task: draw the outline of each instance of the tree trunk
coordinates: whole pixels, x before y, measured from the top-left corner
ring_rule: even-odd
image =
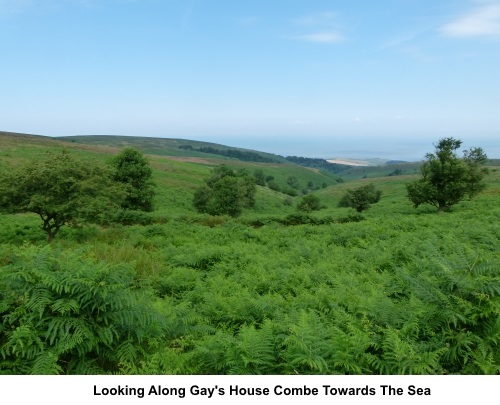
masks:
[[[48,233],[48,237],[47,239],[48,243],[51,243],[55,236],[55,232],[53,232],[49,231]]]
[[[42,218],[44,222],[42,228],[47,234],[47,240],[50,244],[58,232],[61,226],[60,224],[56,223],[51,224],[50,221],[54,218],[48,217],[49,218],[44,218],[40,215]]]

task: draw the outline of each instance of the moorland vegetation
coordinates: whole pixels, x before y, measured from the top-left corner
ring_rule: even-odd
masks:
[[[433,171],[424,163],[421,174],[406,174],[404,165],[396,176],[377,168],[342,183],[338,175],[289,163],[244,162],[216,155],[199,162],[199,150],[193,157],[176,155],[131,153],[141,169],[144,188],[131,188],[133,182],[117,175],[117,158],[126,155],[122,138],[119,144],[97,145],[39,137],[0,134],[0,201],[4,209],[0,217],[0,374],[500,374],[500,265],[498,255],[500,248],[500,171],[488,161],[490,172],[439,216],[431,203],[412,206],[410,187]],[[40,223],[40,214],[30,208],[52,204],[79,214],[59,227],[50,245]],[[341,201],[361,188],[373,192],[380,201],[359,213],[354,206],[342,206]],[[27,195],[39,189],[23,185],[31,178],[39,180],[46,190],[58,183],[67,206],[46,196],[29,200]],[[206,200],[207,207],[238,201],[238,213],[196,209],[197,199]],[[67,174],[49,175],[50,184],[35,176],[51,173],[44,157],[51,152],[55,167]],[[466,171],[466,183],[484,173],[482,164],[473,171],[464,159],[457,165]],[[92,194],[101,214],[82,212],[78,201],[90,203]],[[82,194],[81,200],[72,198],[73,192]],[[127,195],[140,198],[125,203]]]

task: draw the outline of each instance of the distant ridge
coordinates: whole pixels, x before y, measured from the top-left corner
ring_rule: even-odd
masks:
[[[118,147],[133,146],[138,148],[149,154],[165,156],[208,157],[232,159],[265,163],[288,163],[284,157],[269,153],[208,142],[174,138],[163,138],[113,135],[79,135],[75,136],[69,136],[57,137],[57,139],[70,142]]]

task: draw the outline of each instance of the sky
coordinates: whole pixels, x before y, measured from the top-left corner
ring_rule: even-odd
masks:
[[[183,0],[0,0],[0,130],[52,136],[102,134],[180,138],[207,141],[281,154],[328,158],[343,157],[419,160],[443,137],[461,138],[464,147],[481,146],[490,157],[500,158],[500,0]]]

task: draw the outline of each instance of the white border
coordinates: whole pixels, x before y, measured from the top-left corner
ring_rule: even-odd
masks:
[[[463,403],[474,401],[493,403],[498,399],[498,387],[500,376],[0,376],[0,392],[2,403],[9,404],[30,402],[54,405],[83,404],[95,403],[102,404],[205,404],[209,403],[226,404],[298,404],[377,404],[430,404]],[[325,385],[335,388],[360,388],[374,388],[375,395],[325,395]],[[104,388],[117,388],[124,387],[144,388],[145,394],[141,399],[140,395],[95,395],[94,391],[102,393]],[[277,395],[273,390],[278,386],[285,388],[318,389],[318,395]],[[229,393],[230,386],[249,388],[269,388],[269,395],[237,395]],[[146,395],[152,385],[164,388],[173,388],[184,389],[185,395],[179,390],[180,395]],[[383,395],[382,385],[403,389],[401,395]],[[431,395],[410,395],[409,386],[420,388]],[[195,394],[197,390],[201,392],[203,387],[207,395]],[[211,398],[208,389],[214,389]],[[224,390],[223,396],[220,389]]]

